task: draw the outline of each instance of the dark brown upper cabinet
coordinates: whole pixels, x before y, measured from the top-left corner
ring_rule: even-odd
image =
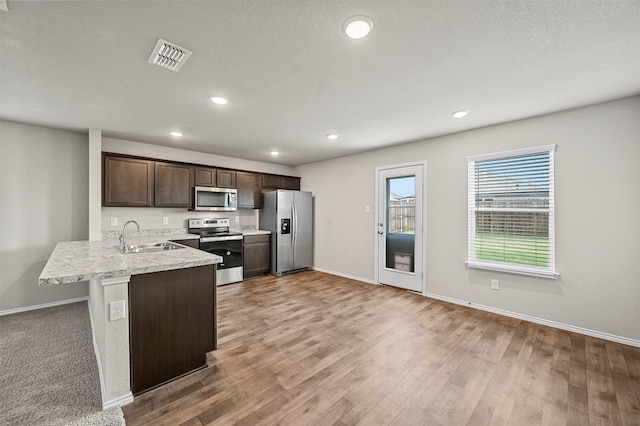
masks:
[[[262,207],[262,176],[261,174],[246,172],[237,172],[238,205],[238,208],[243,208],[258,209]]]
[[[194,169],[195,181],[195,186],[203,186],[216,187],[216,168],[197,167],[197,165]]]
[[[283,189],[294,190],[300,190],[300,182],[301,178],[295,177],[282,176],[281,181],[282,179],[282,184],[281,188]]]
[[[263,187],[263,191],[269,191],[277,189],[300,190],[300,178],[296,177],[281,176],[279,175],[264,174],[262,183]]]
[[[154,187],[154,161],[134,158],[107,155],[103,155],[103,180],[102,205],[110,207],[149,207],[153,205]]]
[[[195,186],[203,186],[227,188],[236,188],[236,171],[232,170],[219,169],[207,167],[203,167],[195,166]]]
[[[228,170],[216,169],[216,186],[222,188],[237,188],[237,172],[233,170]]]
[[[264,190],[269,189],[281,189],[282,187],[282,177],[277,175],[264,174],[262,178],[263,178],[263,180],[262,185]]]
[[[262,191],[270,191],[278,189],[300,190],[300,178],[294,177],[241,171],[210,167],[205,165],[182,163],[103,152],[102,206],[111,207],[193,207],[193,186],[205,186],[238,189],[238,208],[257,209],[262,208]]]
[[[193,185],[193,167],[188,165],[164,162],[155,162],[155,196],[154,205],[157,207],[191,207],[191,189]]]

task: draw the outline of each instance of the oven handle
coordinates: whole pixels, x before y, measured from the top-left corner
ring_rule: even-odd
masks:
[[[227,241],[238,240],[242,240],[244,236],[240,235],[238,236],[217,237],[210,237],[200,238],[200,242],[206,243],[208,242]]]

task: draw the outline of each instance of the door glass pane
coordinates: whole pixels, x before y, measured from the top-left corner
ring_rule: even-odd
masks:
[[[400,271],[414,272],[415,225],[415,176],[386,178],[386,267]]]

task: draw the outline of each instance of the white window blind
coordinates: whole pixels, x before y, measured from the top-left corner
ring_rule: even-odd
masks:
[[[472,267],[553,278],[559,276],[555,270],[554,185],[554,158],[555,144],[527,149],[468,157],[468,266]]]

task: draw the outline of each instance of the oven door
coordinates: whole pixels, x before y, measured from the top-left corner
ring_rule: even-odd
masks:
[[[222,285],[243,280],[243,237],[239,234],[238,236],[218,237],[213,237],[201,238],[200,243],[200,249],[222,257],[222,262],[217,264],[217,285]]]

